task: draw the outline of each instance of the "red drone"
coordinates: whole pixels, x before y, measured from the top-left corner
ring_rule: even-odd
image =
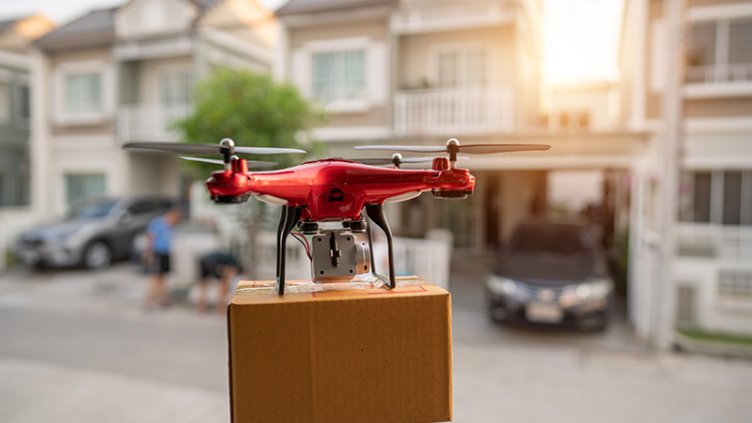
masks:
[[[451,139],[443,146],[371,145],[354,147],[361,150],[382,150],[419,153],[442,153],[448,155],[434,158],[403,158],[398,152],[388,159],[374,158],[352,159],[330,158],[310,161],[285,169],[249,172],[249,168],[260,169],[273,167],[275,163],[241,159],[235,154],[273,154],[306,153],[301,149],[249,147],[238,146],[226,137],[217,145],[142,142],[126,143],[125,149],[146,149],[185,154],[222,154],[223,160],[188,157],[183,159],[224,165],[224,170],[214,171],[205,184],[213,200],[218,203],[241,203],[253,196],[262,201],[283,206],[277,234],[277,271],[278,291],[281,296],[285,288],[285,245],[288,236],[297,224],[299,231],[293,235],[302,242],[312,263],[312,278],[314,282],[346,281],[368,273],[382,280],[391,288],[396,287],[392,235],[384,213],[383,202],[405,201],[419,196],[422,192],[431,191],[436,198],[465,198],[475,190],[475,177],[466,169],[457,168],[458,153],[477,154],[548,150],[551,146],[538,144],[481,144],[461,145],[457,139]],[[371,233],[363,213],[364,209],[367,217],[383,231],[387,239],[388,278],[379,275],[374,267]],[[400,164],[432,162],[431,169],[401,169]],[[330,226],[332,222],[339,224],[333,228],[323,228],[320,222]]]

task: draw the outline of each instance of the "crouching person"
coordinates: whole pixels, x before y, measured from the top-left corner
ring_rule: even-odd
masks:
[[[218,282],[217,297],[218,298],[217,311],[222,315],[225,311],[224,305],[227,300],[230,284],[236,276],[242,272],[242,268],[239,262],[235,256],[229,253],[221,251],[215,251],[199,257],[199,270],[200,276],[197,306],[199,311],[206,311],[207,307],[207,293],[209,281],[213,279]]]

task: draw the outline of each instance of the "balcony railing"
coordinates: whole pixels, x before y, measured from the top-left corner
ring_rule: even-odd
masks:
[[[513,98],[511,90],[507,89],[441,89],[406,91],[395,93],[394,123],[396,135],[434,135],[438,136],[486,134],[511,131],[513,127]]]
[[[752,82],[752,63],[746,63],[742,64],[720,64],[697,66],[690,66],[687,70],[687,75],[686,79],[688,84],[724,84],[744,82]]]
[[[695,224],[685,223],[679,225],[677,230],[679,255],[687,257],[695,257],[709,259],[715,259],[725,262],[740,263],[744,262],[749,263],[752,252],[752,226],[738,226],[707,224]]]
[[[117,131],[120,142],[137,141],[152,141],[169,142],[178,141],[180,135],[173,127],[174,122],[189,115],[193,108],[191,104],[184,103],[172,104],[154,104],[140,104],[121,106],[118,112]]]

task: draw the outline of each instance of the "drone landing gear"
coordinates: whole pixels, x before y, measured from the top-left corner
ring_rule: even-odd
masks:
[[[373,248],[370,244],[371,258],[371,268],[374,275],[388,283],[389,288],[392,289],[396,287],[396,278],[394,268],[393,245],[393,240],[391,230],[385,216],[383,204],[370,204],[365,206],[366,213],[372,222],[381,228],[386,237],[387,243],[388,265],[388,282],[381,275],[377,274],[373,256]],[[369,244],[372,242],[371,238],[370,225],[368,228],[368,234]]]
[[[385,282],[390,289],[396,288],[396,277],[394,269],[393,237],[384,212],[383,204],[370,204],[364,208],[369,219],[385,233],[387,243],[388,265],[388,279],[377,273],[373,255],[373,250],[370,225],[364,225],[368,235],[371,273],[376,277]],[[299,206],[283,206],[277,231],[277,261],[276,273],[279,295],[283,295],[285,290],[286,241],[290,233],[301,218],[303,208]],[[337,246],[336,234],[332,231],[329,235],[329,246],[327,255],[333,267],[340,267],[341,252]],[[346,266],[344,269],[360,267],[352,256],[353,261],[350,265],[355,267]],[[368,270],[367,261],[364,270]],[[321,274],[325,274],[322,269]],[[350,270],[351,274],[355,270]],[[360,223],[355,226],[363,225]]]
[[[302,212],[302,207],[296,206],[283,206],[277,232],[277,272],[278,294],[283,296],[285,287],[285,269],[286,241],[288,236],[300,219]]]

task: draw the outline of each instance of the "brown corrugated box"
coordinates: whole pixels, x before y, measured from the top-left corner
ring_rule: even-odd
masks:
[[[451,420],[452,406],[451,361],[451,314],[449,293],[443,289],[413,278],[403,278],[396,289],[372,288],[316,292],[291,292],[279,297],[274,289],[257,289],[274,282],[241,282],[228,308],[229,359],[232,421],[237,423],[256,422],[327,422],[423,422]]]

